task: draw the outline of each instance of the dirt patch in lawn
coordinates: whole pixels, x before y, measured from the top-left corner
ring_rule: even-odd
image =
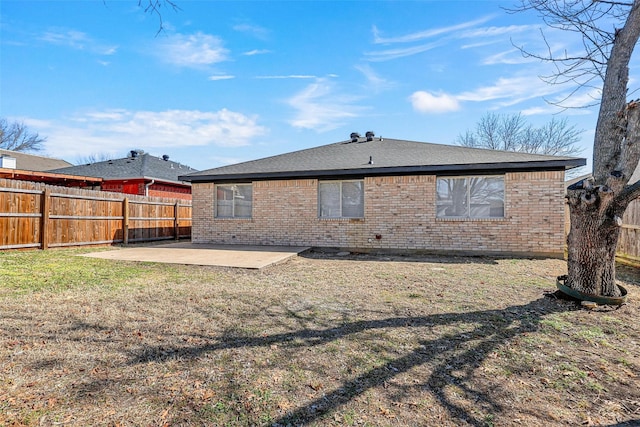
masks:
[[[567,271],[562,260],[546,260],[355,255],[341,256],[313,252],[261,271],[101,260],[77,257],[75,250],[38,252],[0,253],[0,396],[0,425],[119,425],[410,426],[477,426],[638,425],[640,420],[640,291],[634,270],[621,270],[620,276],[629,291],[629,302],[616,309],[603,306],[591,311],[554,296],[555,277]],[[40,261],[47,271],[34,270]]]

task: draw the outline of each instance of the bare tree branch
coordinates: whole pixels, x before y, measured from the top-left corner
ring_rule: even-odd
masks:
[[[583,131],[569,125],[566,119],[553,119],[542,127],[536,128],[526,123],[519,113],[511,116],[488,113],[480,119],[474,131],[468,130],[457,137],[456,143],[463,146],[480,148],[541,154],[570,156],[579,154],[581,150],[577,145]]]
[[[138,0],[138,6],[144,8],[144,12],[152,15],[156,15],[158,19],[159,23],[159,27],[156,35],[157,35],[164,31],[163,8],[167,9],[171,9],[175,12],[181,10],[179,6],[172,0]]]
[[[17,122],[10,123],[5,119],[0,117],[0,148],[15,151],[38,151],[42,149],[42,143],[47,139],[43,137],[40,137],[38,133],[30,131],[24,124],[25,123]]]

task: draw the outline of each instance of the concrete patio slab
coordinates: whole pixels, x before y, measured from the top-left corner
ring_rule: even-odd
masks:
[[[198,244],[190,243],[177,243],[128,248],[84,254],[82,256],[107,259],[133,261],[168,263],[194,265],[217,266],[253,269],[260,269],[287,260],[310,248],[305,247],[257,246],[225,245]]]

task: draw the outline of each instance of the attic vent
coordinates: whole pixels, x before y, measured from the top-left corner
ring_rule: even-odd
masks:
[[[357,142],[360,137],[360,134],[356,132],[352,132],[350,135],[351,142]]]
[[[162,156],[162,160],[167,161],[169,160],[169,156],[165,154],[163,155]]]
[[[17,167],[17,163],[16,158],[8,156],[4,155],[0,156],[0,168],[16,169]]]
[[[134,158],[138,156],[138,151],[136,150],[131,150],[130,153],[130,157]]]
[[[367,131],[365,135],[366,135],[366,140],[368,141],[372,141],[375,135],[373,131]]]

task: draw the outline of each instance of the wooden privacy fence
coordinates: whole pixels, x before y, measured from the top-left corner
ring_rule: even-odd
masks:
[[[617,258],[622,262],[640,267],[640,199],[636,199],[630,203],[623,217],[623,223],[617,250]]]
[[[186,200],[128,195],[117,193],[52,186],[31,182],[0,179],[0,250],[27,248],[41,248],[121,243],[144,242],[173,239],[187,238],[191,237],[191,204]]]

